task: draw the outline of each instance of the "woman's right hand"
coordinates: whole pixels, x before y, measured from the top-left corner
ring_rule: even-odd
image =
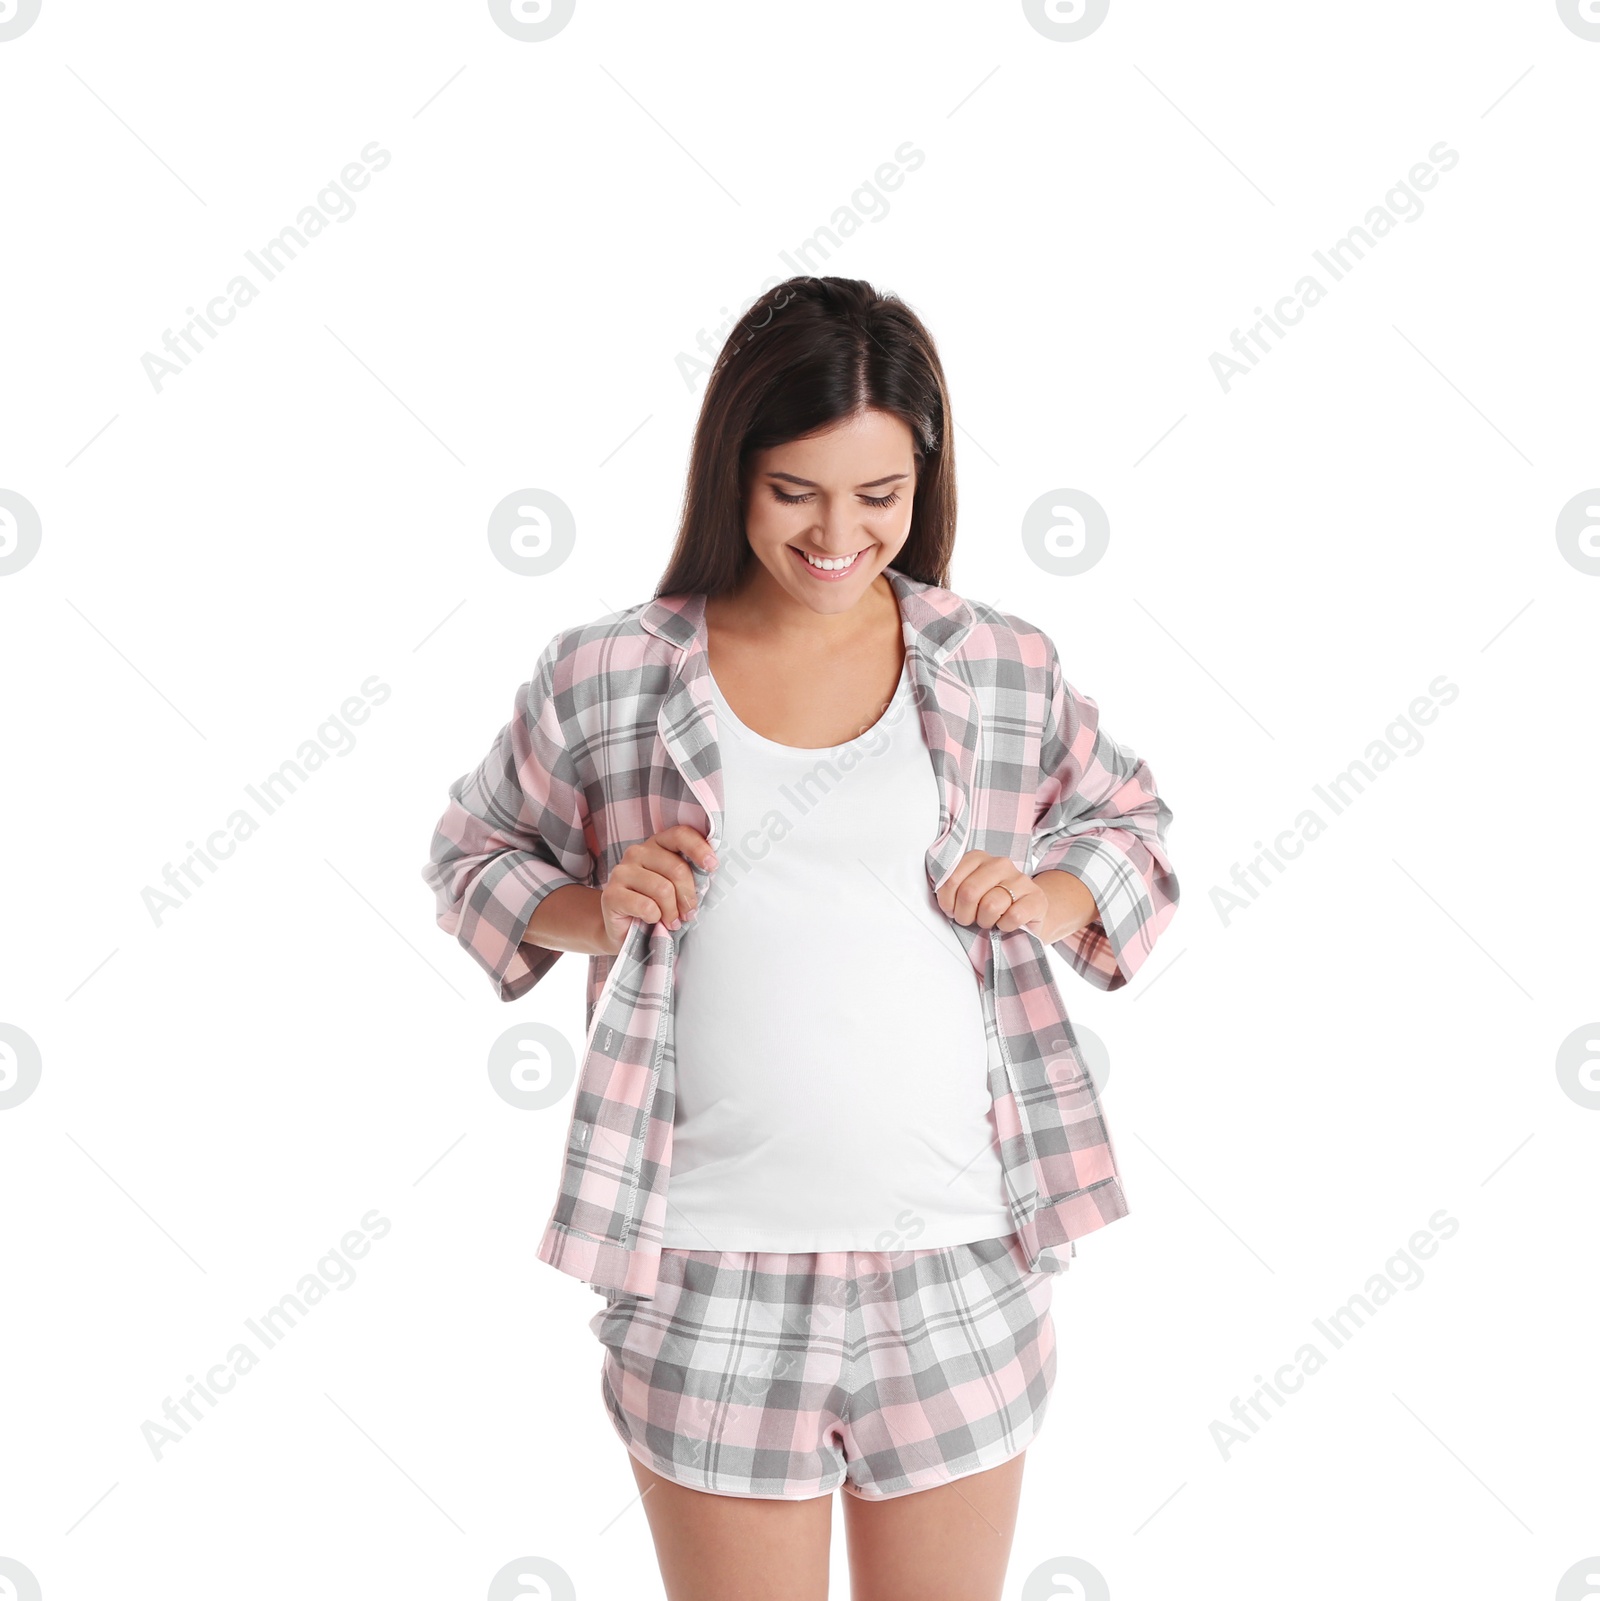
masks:
[[[693,876],[686,858],[691,858],[710,871],[717,863],[706,837],[686,825],[675,825],[626,848],[601,891],[601,911],[610,954],[615,955],[620,949],[632,918],[662,923],[671,930],[692,916],[697,904]]]

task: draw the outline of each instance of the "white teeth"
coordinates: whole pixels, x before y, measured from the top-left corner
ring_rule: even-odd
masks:
[[[837,571],[850,567],[859,556],[860,551],[848,557],[836,558],[815,558],[806,552],[800,551],[802,555],[810,565],[824,571]]]

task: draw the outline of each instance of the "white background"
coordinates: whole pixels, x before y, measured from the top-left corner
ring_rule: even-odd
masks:
[[[854,194],[908,140],[926,160],[821,267],[902,294],[938,340],[954,397],[962,510],[952,586],[1046,627],[1113,734],[1148,758],[1171,808],[1181,911],[1134,985],[1105,995],[1058,968],[1068,1006],[1110,1051],[1106,1111],[1132,1206],[1056,1281],[1059,1387],[1029,1465],[1007,1596],[1078,1595],[1053,1559],[1093,1564],[1115,1597],[1550,1596],[1595,1547],[1594,1178],[1600,1119],[1557,1082],[1558,1046],[1596,1018],[1593,633],[1600,583],[1557,549],[1558,511],[1597,482],[1594,180],[1600,53],[1548,4],[1114,4],[1089,38],[1053,42],[1014,3],[683,8],[590,0],[547,42],[514,41],[483,5],[44,5],[36,24],[0,47],[0,484],[38,509],[40,553],[0,583],[6,865],[0,1019],[37,1043],[42,1081],[0,1120],[0,1554],[34,1573],[45,1597],[483,1596],[502,1565],[532,1554],[560,1564],[584,1598],[660,1593],[645,1520],[600,1397],[591,1290],[533,1258],[556,1191],[569,1106],[516,1112],[490,1087],[488,1048],[514,1022],[544,1021],[581,1043],[581,958],[509,1008],[435,923],[421,868],[448,783],[479,760],[552,632],[649,597],[667,558],[700,391],[676,364]],[[329,1297],[158,1462],[140,1431],[374,1207],[393,1227]],[[159,394],[140,362],[374,140],[389,166]],[[1444,140],[1459,164],[1228,394],[1208,362]],[[141,897],[373,675],[393,691],[336,756],[159,925]],[[1270,888],[1224,922],[1211,896],[1443,674],[1460,695]],[[1443,1207],[1460,1229],[1286,1405],[1225,1459],[1211,1427],[1294,1354]],[[575,513],[577,549],[551,576],[515,576],[488,547],[489,510],[525,486],[557,494]],[[1111,519],[1108,555],[1078,578],[1041,572],[1019,539],[1025,509],[1063,486],[1095,496]]]

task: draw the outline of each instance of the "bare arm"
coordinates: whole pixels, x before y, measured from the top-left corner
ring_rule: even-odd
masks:
[[[523,943],[551,950],[588,954],[614,954],[608,943],[601,906],[603,891],[580,885],[569,885],[550,891],[539,904],[524,933]]]
[[[1064,870],[1052,869],[1035,875],[1032,882],[1045,892],[1049,908],[1037,933],[1043,944],[1053,944],[1099,920],[1099,911],[1093,895],[1081,879]]]

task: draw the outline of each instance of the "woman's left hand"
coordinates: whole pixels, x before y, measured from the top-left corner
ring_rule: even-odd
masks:
[[[1098,913],[1092,894],[1074,875],[1054,870],[1033,878],[1022,872],[1011,860],[979,851],[967,852],[935,894],[939,906],[958,923],[1007,932],[1026,926],[1046,943],[1057,941],[1095,921]]]
[[[1049,902],[1043,888],[1008,859],[977,851],[968,851],[935,894],[938,905],[959,924],[1011,931],[1026,925],[1041,925],[1049,915]]]

